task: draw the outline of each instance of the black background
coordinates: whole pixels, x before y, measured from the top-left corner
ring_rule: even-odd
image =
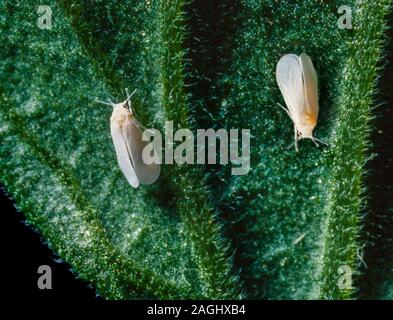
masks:
[[[2,291],[10,298],[56,298],[88,299],[96,299],[95,291],[85,282],[76,278],[74,274],[70,271],[70,266],[63,262],[41,241],[41,237],[30,227],[26,226],[23,215],[15,209],[14,204],[1,187],[0,195],[1,215],[1,247]],[[52,290],[42,290],[38,288],[37,281],[40,275],[37,272],[39,265],[49,265],[52,270]]]

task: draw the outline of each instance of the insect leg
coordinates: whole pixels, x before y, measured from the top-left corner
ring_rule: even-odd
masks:
[[[145,126],[143,126],[140,122],[135,119],[134,120],[138,127],[139,127],[145,131],[148,130]]]
[[[327,145],[325,146],[329,146],[329,144],[322,140],[318,139],[314,137],[312,137],[312,139],[314,142],[317,141],[321,143]]]
[[[284,111],[285,109],[285,111],[291,119],[293,121],[294,121],[289,111],[289,110],[279,103],[278,104]]]
[[[298,151],[298,135],[296,125],[294,125],[294,133],[295,143],[294,141],[295,145],[295,149],[297,153]]]
[[[294,146],[295,144],[295,142],[292,142],[290,145],[288,145],[287,149],[293,148],[291,147]]]
[[[316,146],[317,147],[319,147],[319,145],[313,138],[312,140]]]

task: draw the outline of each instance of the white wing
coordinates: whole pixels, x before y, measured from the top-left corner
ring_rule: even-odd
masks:
[[[139,182],[135,171],[128,151],[126,142],[124,137],[122,128],[114,121],[111,125],[111,133],[116,153],[119,166],[124,175],[131,186],[135,188],[139,187]]]
[[[143,150],[148,143],[148,142],[142,140],[142,132],[136,121],[132,119],[127,119],[123,126],[123,132],[129,153],[131,155],[132,163],[140,183],[143,184],[151,184],[155,182],[158,178],[160,174],[160,164],[156,163],[150,164],[145,164],[142,158],[142,154]]]
[[[282,57],[279,61],[276,68],[276,77],[279,87],[289,111],[291,117],[295,124],[299,123],[303,112],[305,103],[302,70],[299,57],[293,54],[287,54]]]
[[[317,75],[312,63],[311,58],[307,54],[303,53],[300,56],[300,60],[302,69],[304,85],[305,106],[307,113],[312,114],[316,116],[317,119],[319,109],[318,100],[318,86]]]

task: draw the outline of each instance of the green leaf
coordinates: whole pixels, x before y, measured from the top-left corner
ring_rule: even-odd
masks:
[[[53,26],[51,30],[42,30],[36,25],[39,0],[1,2],[0,91],[1,180],[32,227],[39,231],[50,247],[72,266],[78,276],[92,283],[101,296],[113,299],[148,298],[229,298],[356,298],[361,264],[363,214],[367,204],[364,180],[369,141],[370,121],[386,16],[391,8],[388,0],[373,3],[348,1],[353,8],[353,30],[342,30],[337,27],[339,2],[303,1],[300,5],[289,1],[196,1],[187,3],[182,0],[57,2],[51,5]],[[252,133],[251,170],[246,176],[231,176],[230,166],[163,165],[161,177],[153,186],[131,189],[117,166],[109,130],[110,109],[98,104],[94,100],[123,100],[125,88],[139,90],[132,100],[137,118],[146,126],[163,130],[165,121],[173,120],[176,128],[250,128]],[[299,154],[287,148],[293,138],[292,122],[276,103],[284,103],[275,81],[275,66],[281,55],[307,52],[312,58],[319,76],[321,114],[315,135],[331,144],[328,148],[316,148],[309,140],[301,141]],[[354,274],[353,290],[338,289],[338,267],[348,265]]]
[[[361,266],[361,250],[365,243],[360,239],[364,206],[364,165],[368,156],[370,110],[382,40],[382,34],[389,5],[388,1],[371,4],[364,2],[347,2],[353,9],[353,30],[342,30],[337,27],[339,2],[320,3],[315,1],[304,1],[300,4],[288,1],[223,1],[218,9],[215,3],[194,2],[194,38],[189,46],[198,48],[192,54],[193,64],[190,71],[197,84],[193,91],[193,105],[201,106],[195,113],[201,127],[207,124],[229,128],[250,128],[254,136],[251,150],[252,170],[247,176],[232,177],[228,168],[211,168],[209,183],[218,207],[226,224],[226,233],[236,248],[235,263],[241,271],[241,277],[251,298],[335,299],[356,297],[355,289],[360,285],[355,281],[352,290],[338,290],[339,266],[350,266],[355,280]],[[315,148],[311,141],[301,141],[299,154],[288,148],[293,138],[292,122],[277,104],[284,103],[275,80],[275,66],[281,56],[290,52],[299,54],[306,51],[312,58],[319,76],[321,113],[315,136],[330,143],[330,148]]]
[[[53,249],[68,262],[81,277],[93,282],[99,293],[108,298],[129,298],[138,295],[163,298],[186,297],[237,297],[237,289],[233,284],[235,278],[231,276],[224,243],[219,236],[219,227],[214,222],[214,212],[210,207],[203,184],[203,177],[198,168],[189,171],[164,167],[161,182],[151,187],[132,190],[120,173],[114,155],[109,130],[110,111],[95,103],[95,99],[104,100],[130,86],[140,89],[134,103],[145,124],[156,123],[159,127],[165,119],[172,119],[184,125],[186,112],[181,82],[181,54],[177,60],[172,58],[172,51],[177,50],[183,34],[181,3],[153,2],[151,7],[135,3],[126,5],[97,3],[92,9],[90,5],[70,5],[52,6],[55,27],[49,31],[30,26],[36,19],[37,2],[3,3],[3,10],[7,18],[2,20],[2,28],[8,41],[2,61],[1,97],[2,117],[2,179],[31,224],[41,232]],[[105,34],[115,42],[103,44],[97,37]],[[177,83],[178,92],[167,92],[173,81]],[[102,28],[113,20],[113,27]]]

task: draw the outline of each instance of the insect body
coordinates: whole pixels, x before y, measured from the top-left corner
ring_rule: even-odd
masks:
[[[303,138],[310,138],[317,145],[317,141],[324,143],[324,142],[313,137],[313,131],[317,123],[319,109],[318,100],[318,85],[317,76],[310,57],[303,52],[300,56],[289,54],[284,55],[279,61],[276,68],[276,79],[288,109],[284,108],[294,123],[295,141],[295,149],[298,150],[297,141]]]
[[[112,103],[100,102],[113,106],[113,112],[110,121],[111,134],[116,153],[119,166],[130,185],[135,188],[139,186],[139,184],[152,184],[157,180],[160,174],[160,165],[157,161],[151,164],[146,164],[142,158],[142,151],[147,144],[148,143],[142,140],[142,133],[141,126],[134,117],[131,107],[130,100],[135,91],[130,95],[128,95],[127,100],[116,104]]]

